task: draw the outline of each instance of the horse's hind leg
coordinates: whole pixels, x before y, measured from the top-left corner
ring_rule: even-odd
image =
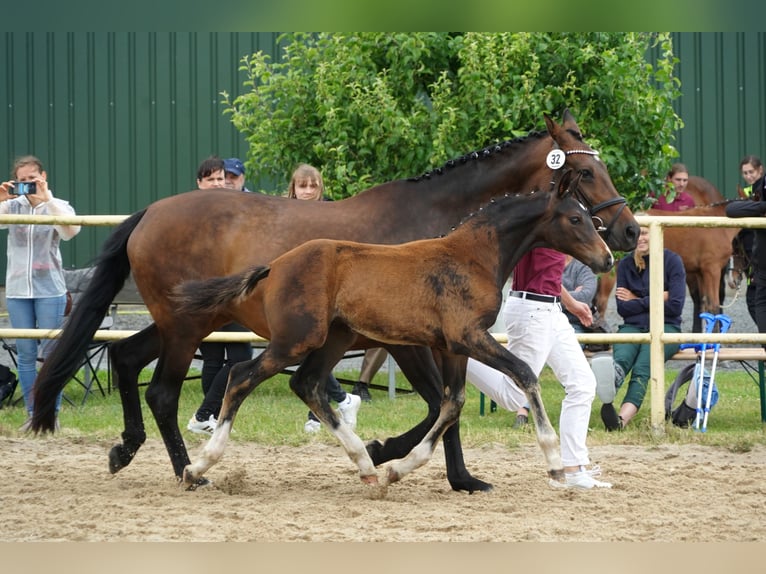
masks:
[[[122,436],[122,443],[113,446],[109,454],[109,471],[114,474],[129,464],[146,438],[145,429],[141,409],[141,403],[138,390],[138,377],[143,367],[158,356],[160,343],[156,325],[152,325],[127,338],[112,343],[109,348],[110,362],[113,372],[113,381],[119,392],[123,409],[124,429]]]
[[[161,344],[161,351],[154,374],[145,394],[146,401],[152,412],[170,458],[176,477],[181,480],[184,468],[189,462],[188,453],[178,425],[178,405],[181,388],[190,365],[196,348],[204,333],[196,336],[187,331],[184,339],[164,340]]]
[[[325,390],[325,383],[334,365],[340,360],[355,338],[355,334],[340,326],[334,326],[330,331],[323,347],[310,353],[302,363],[290,381],[291,389],[303,400],[326,427],[341,443],[349,457],[359,467],[361,480],[368,484],[374,484],[378,482],[375,466],[367,451],[363,442],[351,427],[342,422],[329,404]]]
[[[559,446],[558,437],[550,422],[541,399],[539,382],[537,377],[527,364],[506,349],[496,341],[486,332],[481,332],[474,336],[470,345],[466,344],[470,356],[483,363],[502,372],[516,382],[521,389],[525,391],[530,404],[530,409],[534,418],[538,444],[543,452],[548,468],[548,473],[552,480],[563,482],[564,478],[564,471]]]
[[[203,474],[219,461],[223,453],[233,426],[234,419],[243,401],[260,383],[278,373],[284,368],[295,362],[288,360],[275,360],[271,344],[259,356],[251,360],[238,363],[232,366],[218,419],[218,423],[215,430],[194,462],[189,462],[183,470],[183,483],[188,489],[192,489],[204,479]]]

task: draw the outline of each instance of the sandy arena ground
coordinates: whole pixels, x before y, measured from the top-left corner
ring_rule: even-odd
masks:
[[[54,438],[4,437],[0,444],[0,469],[6,486],[0,491],[0,524],[13,525],[3,529],[2,541],[335,541],[548,541],[571,542],[606,541],[665,541],[723,542],[766,541],[766,484],[763,479],[766,448],[759,446],[746,453],[735,453],[713,447],[662,445],[656,447],[594,446],[591,457],[604,468],[603,478],[614,483],[612,490],[589,491],[553,490],[546,484],[542,454],[535,445],[513,450],[497,445],[465,450],[467,464],[474,474],[495,484],[493,492],[470,495],[451,491],[447,483],[441,446],[432,462],[395,484],[379,500],[358,480],[355,468],[339,447],[318,441],[299,447],[270,447],[238,443],[230,444],[221,462],[207,473],[214,485],[194,492],[182,491],[176,483],[161,441],[148,441],[131,465],[114,476],[107,471],[107,454],[112,442],[96,443],[65,436]],[[200,448],[200,443],[189,445],[193,457]]]

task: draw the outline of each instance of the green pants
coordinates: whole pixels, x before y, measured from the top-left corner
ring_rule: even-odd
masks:
[[[619,365],[629,378],[628,387],[623,403],[631,403],[639,410],[645,397],[650,376],[650,344],[621,343],[613,345],[613,356],[615,364]],[[664,349],[664,360],[666,361],[680,349],[680,344],[665,344]],[[618,329],[618,333],[645,333],[649,330],[623,324]],[[664,333],[679,333],[681,328],[668,324],[664,324]]]

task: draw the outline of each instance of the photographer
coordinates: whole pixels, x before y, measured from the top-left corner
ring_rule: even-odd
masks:
[[[0,224],[0,229],[8,229],[6,289],[7,308],[12,327],[16,329],[58,329],[63,322],[66,305],[66,290],[59,244],[61,240],[69,240],[79,233],[80,225],[14,224]],[[0,183],[0,214],[74,215],[75,211],[67,201],[55,198],[47,182],[47,175],[40,160],[33,156],[23,156],[16,161],[11,172],[12,180]],[[22,389],[28,418],[20,430],[27,430],[33,410],[31,391],[36,377],[36,363],[38,356],[38,342],[34,339],[17,339],[18,361],[18,374]],[[46,357],[54,340],[45,339],[40,346],[40,356]],[[56,409],[58,413],[61,400],[60,395]]]

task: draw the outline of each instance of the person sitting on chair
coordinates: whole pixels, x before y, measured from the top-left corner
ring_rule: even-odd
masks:
[[[601,416],[607,431],[622,430],[638,412],[645,396],[650,376],[650,345],[645,343],[615,343],[613,347],[614,383],[607,378],[598,378],[597,394],[602,401]],[[650,320],[649,303],[650,280],[649,273],[649,227],[642,227],[635,251],[622,258],[617,267],[616,292],[617,312],[625,321],[618,329],[618,333],[648,333]],[[681,324],[686,292],[686,273],[680,256],[668,249],[664,249],[663,255],[664,265],[663,289],[664,309],[664,332],[681,333]],[[631,377],[618,415],[612,403],[617,389],[622,385],[627,374]],[[680,344],[664,344],[664,360],[668,360],[679,350]]]

